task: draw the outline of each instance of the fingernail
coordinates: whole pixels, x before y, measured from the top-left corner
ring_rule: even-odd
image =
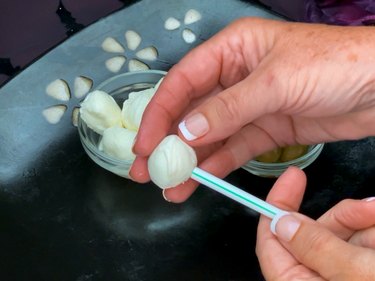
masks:
[[[181,122],[178,127],[183,136],[189,141],[194,140],[202,136],[207,133],[209,129],[209,125],[207,120],[203,114],[199,113],[198,113]]]
[[[276,225],[280,219],[281,218],[284,216],[288,215],[291,213],[284,211],[277,213],[272,220],[270,226],[271,231],[274,235],[278,235],[276,233]]]
[[[167,198],[165,193],[166,189],[163,189],[162,194],[162,195],[165,200],[165,201],[170,202],[172,201]]]
[[[271,223],[271,231],[278,237],[283,240],[287,242],[291,241],[294,236],[298,230],[301,224],[300,221],[293,216],[288,213],[282,213],[280,216],[276,215],[273,219]]]
[[[364,199],[365,201],[370,202],[375,200],[375,197],[371,197]]]

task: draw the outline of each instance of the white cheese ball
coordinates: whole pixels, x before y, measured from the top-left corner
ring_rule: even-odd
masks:
[[[127,128],[131,130],[137,131],[139,129],[143,114],[147,106],[155,92],[155,88],[150,88],[145,90],[137,92],[130,92],[128,99],[124,101],[122,111],[122,119],[123,125]]]
[[[154,150],[148,160],[148,169],[151,180],[158,186],[163,189],[173,187],[184,182],[191,177],[192,171],[197,165],[197,158],[194,150],[184,142],[176,135],[170,135],[163,139],[163,140]]]
[[[90,128],[99,134],[103,134],[104,130],[110,127],[117,126],[122,126],[121,112],[120,108],[112,96],[102,91],[97,90],[88,94],[88,95],[82,103],[80,110],[80,116],[87,125]]]
[[[112,127],[104,130],[102,139],[99,145],[99,149],[110,156],[123,160],[133,161],[136,158],[132,150],[133,143],[136,136],[136,132],[120,127]]]

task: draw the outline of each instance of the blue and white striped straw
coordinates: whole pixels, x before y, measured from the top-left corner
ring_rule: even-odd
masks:
[[[209,173],[199,168],[194,168],[191,178],[204,185],[234,200],[266,216],[271,219],[281,216],[286,213],[286,212],[246,192],[240,189],[233,185],[228,183],[221,179],[216,177]]]

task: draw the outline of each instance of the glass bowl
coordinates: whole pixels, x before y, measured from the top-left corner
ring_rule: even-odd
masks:
[[[256,160],[251,160],[241,167],[251,173],[258,176],[265,177],[278,177],[290,166],[295,166],[303,169],[313,163],[320,154],[325,144],[321,143],[321,144],[312,145],[308,147],[307,153],[303,155],[298,158],[286,162],[270,163],[261,162]]]
[[[155,86],[158,81],[166,75],[166,72],[157,70],[148,70],[146,71],[128,72],[110,78],[99,85],[95,90],[100,90],[105,92],[112,96],[118,104],[122,107],[123,102],[127,99],[130,92],[139,91]],[[133,161],[127,161],[115,158],[106,154],[98,148],[102,137],[101,135],[95,132],[87,126],[78,114],[78,129],[80,140],[85,151],[94,162],[103,168],[113,173],[122,177],[129,178],[129,171]]]

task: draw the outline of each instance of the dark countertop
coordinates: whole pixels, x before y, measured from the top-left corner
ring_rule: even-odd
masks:
[[[58,102],[45,95],[45,86],[55,78],[64,78],[70,86],[75,76],[84,74],[94,80],[94,86],[112,75],[103,66],[105,60],[112,56],[101,51],[100,43],[108,34],[123,42],[124,30],[135,29],[143,36],[143,47],[150,45],[158,47],[160,57],[154,62],[149,63],[150,67],[166,70],[191,48],[210,37],[233,19],[245,15],[278,17],[242,1],[228,1],[219,5],[212,5],[215,1],[187,1],[162,0],[158,1],[146,0],[129,5],[136,1],[62,1],[66,10],[63,17],[55,14],[60,1],[37,0],[30,4],[18,1],[0,2],[0,10],[5,16],[0,18],[1,39],[0,48],[0,84],[10,77],[15,77],[0,88],[0,276],[1,280],[188,280],[263,280],[255,253],[255,241],[258,216],[253,212],[202,186],[186,203],[177,205],[164,202],[159,189],[151,184],[140,185],[116,176],[100,168],[87,157],[81,146],[76,129],[70,122],[71,109],[79,102],[75,97],[66,103],[68,111],[57,125],[48,124],[40,114],[43,109]],[[301,211],[315,218],[343,198],[363,198],[374,195],[375,169],[375,139],[368,139],[327,144],[319,158],[305,170],[308,178],[308,187]],[[181,40],[180,34],[158,29],[166,18],[171,15],[181,19],[190,7],[200,10],[204,18],[191,29],[199,36],[196,43],[188,45]],[[274,180],[254,176],[240,168],[227,177],[228,181],[264,199]],[[116,10],[120,11],[106,18],[98,20]],[[150,26],[161,33],[149,32]]]
[[[82,0],[78,1],[70,0],[61,1],[57,0],[38,0],[30,2],[28,1],[17,0],[13,1],[4,1],[0,2],[0,9],[1,13],[0,22],[1,37],[0,52],[0,85],[7,80],[23,69],[47,51],[63,41],[86,26],[111,13],[135,2],[134,0],[109,0],[105,1],[95,0]]]

